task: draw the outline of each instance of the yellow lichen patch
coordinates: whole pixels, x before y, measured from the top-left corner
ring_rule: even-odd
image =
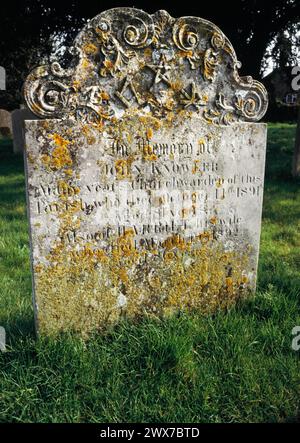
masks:
[[[178,91],[182,90],[183,86],[183,85],[182,81],[176,80],[178,81],[171,82],[170,86],[174,91]]]
[[[208,242],[212,240],[213,237],[211,232],[207,231],[204,231],[204,232],[198,235],[197,238],[198,239],[200,240],[202,244],[208,243]]]
[[[107,100],[107,102],[110,98],[109,94],[107,93],[108,92],[102,91],[100,94],[102,100]]]
[[[143,148],[143,159],[147,161],[156,161],[158,159],[157,155],[153,153],[153,148],[149,145],[145,145]]]
[[[83,48],[83,52],[84,52],[89,55],[92,55],[97,53],[98,51],[98,49],[96,45],[92,43],[89,43],[85,44]]]
[[[65,139],[60,135],[55,133],[50,136],[54,141],[55,145],[58,147],[63,147],[63,148],[67,147],[70,143],[70,141]]]
[[[118,238],[117,243],[119,248],[118,249],[117,253],[121,253],[123,256],[127,257],[131,255],[131,254],[135,252],[134,236],[134,232],[133,229],[127,229],[124,234]]]
[[[149,141],[153,136],[153,132],[152,128],[148,128],[146,132],[146,136]]]
[[[65,169],[64,172],[67,176],[71,177],[73,173],[73,170],[71,169]]]
[[[80,81],[76,80],[75,79],[72,83],[72,85],[76,92],[77,91],[78,91],[80,87]]]
[[[183,51],[182,49],[180,52],[179,50],[179,55],[182,57],[186,58],[190,58],[193,57],[193,51],[191,50]]]
[[[190,212],[188,208],[182,208],[181,212],[181,216],[183,219],[187,218],[187,217],[189,213]]]
[[[131,165],[135,158],[131,157],[127,157],[129,158],[119,159],[115,160],[115,164],[116,176],[118,180],[130,179],[131,177]]]
[[[184,238],[177,234],[169,237],[163,242],[163,247],[167,250],[174,249],[172,248],[177,248],[181,250],[185,250],[187,247],[187,243]]]
[[[205,138],[201,138],[198,140],[198,144],[200,145],[204,145],[206,142]]]
[[[147,57],[151,57],[152,56],[152,52],[151,48],[147,47],[144,51],[144,55]]]
[[[77,186],[71,186],[66,182],[63,180],[58,180],[57,185],[58,183],[58,187],[60,190],[60,198],[64,200],[68,198],[69,196],[73,196],[71,197],[78,195],[80,192],[80,188]]]
[[[103,65],[104,63],[104,65],[107,70],[111,70],[114,66],[113,62],[110,60],[104,60]]]
[[[174,252],[170,251],[166,251],[168,252],[165,252],[164,257],[165,260],[173,260],[175,256]]]
[[[55,146],[51,153],[41,155],[41,160],[44,165],[48,167],[52,170],[58,170],[72,165],[73,163],[68,146],[71,142],[58,134],[52,134],[50,137],[53,139]]]
[[[87,143],[90,145],[92,145],[96,143],[96,138],[93,136],[89,136],[91,137],[87,137]]]
[[[37,303],[39,307],[39,328],[49,334],[62,330],[75,330],[85,336],[93,330],[106,328],[117,321],[120,316],[138,317],[146,313],[153,315],[168,315],[179,310],[197,309],[203,312],[211,312],[217,309],[230,306],[238,298],[247,293],[247,278],[245,271],[247,264],[247,256],[233,251],[224,251],[223,246],[215,242],[209,232],[199,234],[191,247],[191,242],[176,234],[166,239],[159,251],[155,249],[135,249],[135,231],[129,227],[121,236],[111,240],[112,251],[107,252],[88,243],[82,245],[80,250],[62,242],[55,245],[47,258],[48,264],[39,263],[35,266]],[[204,236],[208,241],[202,243]]]
[[[138,117],[140,122],[146,127],[153,127],[153,129],[158,130],[161,126],[162,124],[160,120],[150,114],[144,115]]]
[[[217,218],[218,217],[214,216],[210,218],[210,222],[211,224],[216,225],[217,221]]]
[[[91,69],[91,65],[88,59],[87,58],[83,58],[81,61],[81,69],[85,70],[86,71]]]

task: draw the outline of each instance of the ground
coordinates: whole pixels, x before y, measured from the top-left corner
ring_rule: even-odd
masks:
[[[137,325],[126,321],[104,336],[95,336],[87,342],[66,335],[54,340],[35,338],[31,294],[31,280],[29,262],[28,228],[26,216],[24,176],[22,155],[13,156],[11,141],[6,138],[0,141],[0,325],[6,327],[8,342],[7,353],[0,353],[0,422],[291,422],[300,421],[300,352],[292,349],[292,328],[300,323],[300,185],[290,175],[295,126],[286,124],[270,124],[268,133],[267,166],[257,294],[254,297],[241,303],[229,312],[206,316],[187,314],[163,321],[145,320]]]

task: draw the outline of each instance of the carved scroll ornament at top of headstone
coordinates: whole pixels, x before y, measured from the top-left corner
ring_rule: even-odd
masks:
[[[240,66],[232,45],[220,29],[210,22],[196,17],[183,17],[175,20],[165,11],[159,11],[152,15],[137,9],[129,8],[116,8],[104,12],[92,19],[77,36],[74,43],[74,59],[69,69],[64,69],[56,62],[48,66],[40,66],[30,74],[25,82],[24,93],[27,104],[36,115],[46,118],[74,118],[84,122],[101,126],[105,121],[120,117],[125,113],[150,113],[157,117],[179,112],[196,113],[209,123],[220,125],[227,125],[237,121],[259,121],[266,112],[268,102],[267,93],[263,85],[250,77],[239,77],[238,70]]]

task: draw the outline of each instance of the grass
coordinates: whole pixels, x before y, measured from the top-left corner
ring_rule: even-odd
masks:
[[[0,354],[0,422],[295,422],[300,421],[300,352],[291,350],[292,328],[300,323],[300,193],[299,182],[293,181],[290,175],[294,125],[272,124],[269,128],[266,177],[258,286],[256,295],[228,312],[209,316],[185,315],[163,321],[145,320],[138,324],[124,322],[105,336],[94,336],[86,343],[75,337],[65,335],[55,340],[35,338],[31,297],[31,281],[29,265],[28,229],[26,220],[23,163],[21,156],[13,156],[10,140],[2,140],[0,146],[0,324],[6,328],[8,340],[8,352]]]

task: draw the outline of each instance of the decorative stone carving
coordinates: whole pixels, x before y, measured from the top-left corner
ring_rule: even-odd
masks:
[[[262,118],[267,108],[267,94],[263,85],[249,77],[239,77],[238,70],[240,66],[232,45],[219,28],[204,19],[193,17],[172,18],[166,11],[159,11],[152,15],[134,8],[116,8],[102,13],[90,21],[79,34],[74,43],[74,58],[71,68],[65,70],[57,63],[35,69],[29,76],[25,83],[24,92],[28,106],[37,116],[49,118],[73,118],[99,125],[112,118],[119,118],[130,109],[130,113],[137,111],[161,116],[183,110],[195,113],[213,124],[227,125],[237,121],[257,121]]]

